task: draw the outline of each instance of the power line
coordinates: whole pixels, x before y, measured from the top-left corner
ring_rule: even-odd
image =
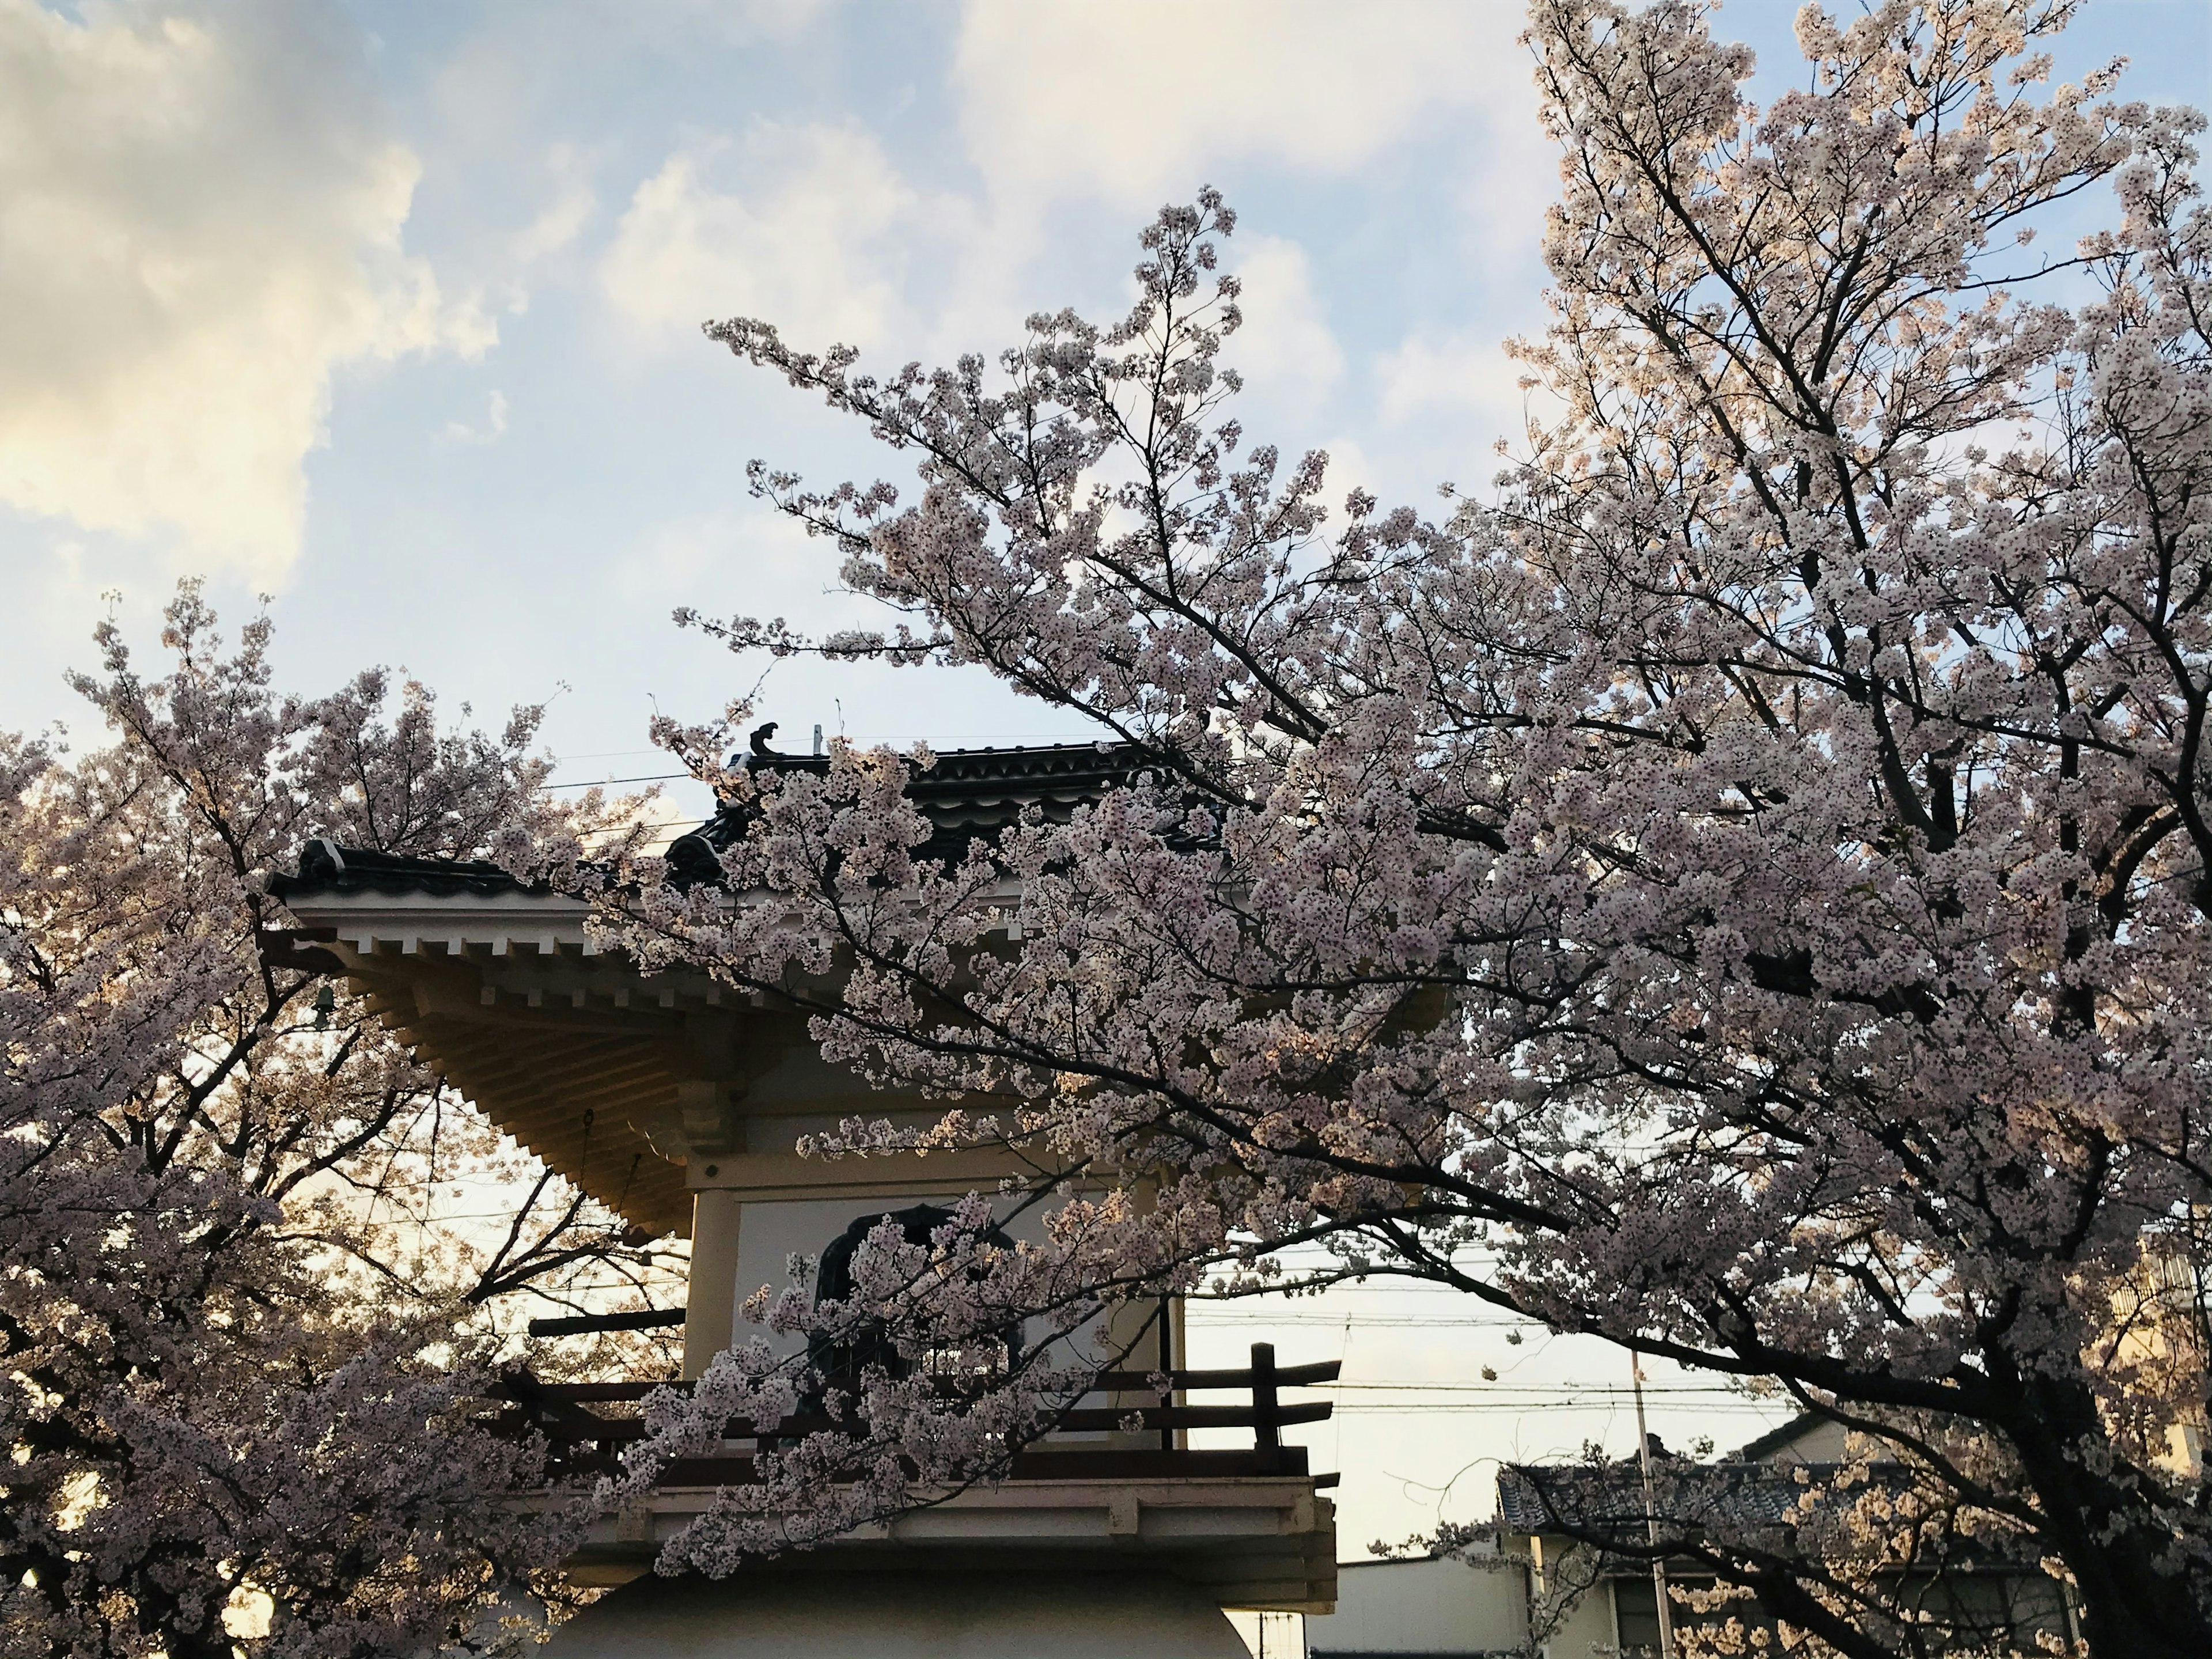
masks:
[[[1440,1405],[1344,1405],[1336,1407],[1336,1417],[1377,1418],[1417,1416],[1470,1416],[1487,1411],[1510,1411],[1515,1416],[1525,1416],[1532,1411],[1613,1411],[1620,1401],[1449,1401]],[[1698,1407],[1701,1416],[1716,1411],[1768,1418],[1774,1415],[1774,1407],[1764,1407],[1754,1401],[1715,1401]]]
[[[1580,1395],[1631,1395],[1632,1390],[1607,1384],[1583,1384],[1575,1382],[1512,1384],[1509,1383],[1339,1382],[1309,1385],[1316,1389],[1373,1392],[1472,1393],[1494,1397],[1527,1392],[1570,1392]],[[1727,1384],[1682,1384],[1675,1385],[1646,1385],[1645,1395],[1716,1395],[1741,1399],[1737,1390]]]
[[[597,787],[622,784],[683,780],[694,780],[694,775],[687,771],[670,774],[637,775],[629,777],[550,782],[539,787],[545,791],[568,789]]]
[[[1186,1304],[1188,1317],[1194,1328],[1207,1328],[1233,1325],[1306,1325],[1336,1328],[1348,1324],[1365,1328],[1537,1328],[1537,1322],[1512,1316],[1486,1318],[1344,1314],[1336,1316],[1297,1314],[1282,1315],[1255,1314],[1220,1315],[1203,1314],[1196,1304]]]

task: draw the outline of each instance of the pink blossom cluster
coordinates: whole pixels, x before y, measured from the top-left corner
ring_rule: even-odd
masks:
[[[534,1285],[560,1296],[589,1261],[644,1263],[611,1219],[558,1200],[351,995],[315,1006],[332,972],[264,887],[311,836],[442,857],[480,854],[495,840],[589,826],[544,804],[531,709],[495,738],[441,730],[428,693],[372,672],[318,700],[272,690],[265,617],[228,647],[193,585],[167,611],[166,671],[143,675],[112,625],[100,629],[104,668],[78,683],[107,726],[108,743],[75,756],[12,738],[0,741],[0,1652],[76,1656],[369,1656],[421,1650],[471,1626],[480,1608],[557,1553],[559,1532],[502,1501],[541,1479],[543,1445],[500,1431],[489,1392],[503,1345],[496,1298]],[[521,1200],[503,1248],[440,1218],[453,1188]]]
[[[1328,492],[1328,459],[1247,442],[1224,351],[1240,319],[1215,251],[1234,221],[1212,191],[1146,230],[1134,307],[1112,325],[1042,314],[1001,357],[872,376],[844,347],[812,356],[747,319],[708,332],[866,424],[920,479],[820,490],[758,465],[753,488],[835,546],[843,582],[889,607],[892,626],[810,641],[774,620],[710,624],[736,648],[983,668],[1138,750],[1137,778],[1064,824],[1037,817],[951,861],[918,857],[932,826],[904,793],[915,757],[833,747],[827,771],[714,769],[726,732],[666,730],[744,818],[717,888],[659,884],[644,862],[606,881],[607,927],[648,966],[691,964],[808,1008],[830,1057],[954,1106],[936,1132],[854,1125],[816,1150],[855,1157],[902,1145],[1001,1145],[1039,1172],[1018,1196],[1058,1206],[1048,1243],[1002,1261],[971,1224],[878,1281],[914,1355],[1034,1316],[1038,1355],[1084,1317],[1168,1291],[1401,1275],[1787,1395],[1916,1473],[1938,1511],[2043,1559],[2070,1584],[2098,1651],[2182,1655],[2212,1644],[2211,1545],[2197,1463],[2174,1451],[2206,1419],[2203,1299],[2140,1287],[2204,1283],[2212,1154],[2212,228],[2192,174],[2201,117],[2109,100],[2114,74],[2050,88],[2047,43],[2071,9],[2013,0],[1886,0],[1847,20],[1801,14],[1808,84],[1759,108],[1702,5],[1538,0],[1528,34],[1563,183],[1547,233],[1553,324],[1517,353],[1562,412],[1529,423],[1489,495],[1458,495],[1445,520]],[[889,1379],[857,1406],[866,1434],[793,1457],[733,1522],[669,1560],[714,1568],[784,1540],[802,1499],[842,1524],[975,1474],[1050,1404],[1018,1354],[1000,1391],[950,1403]],[[1880,1571],[1823,1576],[1754,1537],[1669,1540],[1840,1651],[1881,1652],[1911,1619]],[[728,1406],[769,1408],[781,1359],[757,1346],[718,1361],[711,1407],[665,1417],[665,1450]],[[2093,187],[2116,193],[2116,221],[2067,256],[2029,252],[2036,222]]]

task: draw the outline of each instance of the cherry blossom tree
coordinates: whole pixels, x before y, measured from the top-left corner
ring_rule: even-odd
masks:
[[[2074,9],[2062,0],[1887,0],[1846,21],[1802,12],[1804,86],[1753,106],[1748,52],[1711,38],[1704,6],[1536,0],[1528,37],[1564,185],[1546,230],[1553,323],[1518,355],[1557,412],[1529,420],[1495,489],[1434,519],[1328,486],[1327,458],[1253,444],[1233,412],[1237,283],[1216,268],[1233,216],[1211,191],[1146,230],[1135,307],[1111,326],[1042,314],[1000,359],[867,375],[846,347],[812,356],[747,319],[708,332],[866,424],[920,475],[911,502],[886,483],[819,490],[757,464],[753,487],[837,550],[846,585],[897,613],[896,627],[810,640],[757,618],[711,625],[737,649],[984,668],[1126,745],[1130,781],[1067,824],[1032,821],[951,862],[917,856],[932,828],[903,793],[928,757],[833,748],[827,765],[719,769],[726,731],[663,732],[731,801],[720,886],[628,866],[600,880],[611,921],[646,963],[689,962],[806,1006],[834,1058],[953,1099],[930,1132],[854,1121],[817,1153],[1000,1142],[1049,1167],[1032,1194],[1072,1195],[1043,1247],[987,1247],[981,1202],[921,1249],[887,1231],[858,1257],[854,1307],[763,1302],[756,1311],[792,1330],[896,1314],[910,1351],[1000,1331],[1022,1309],[1077,1319],[1164,1290],[1407,1277],[1707,1371],[1776,1387],[1911,1474],[1911,1496],[1861,1483],[1858,1543],[1823,1560],[1722,1523],[1673,1526],[1658,1547],[1756,1591],[1796,1640],[1854,1655],[1920,1651],[1953,1634],[1899,1588],[1954,1548],[2038,1559],[2070,1586],[2097,1653],[2184,1656],[2212,1649],[2212,1534],[2190,1437],[2203,1427],[2212,1018],[2212,230],[2193,179],[2197,115],[2109,100],[2118,70],[2051,88],[2046,46]],[[987,1397],[943,1402],[884,1375],[854,1397],[855,1452],[810,1438],[670,1551],[708,1569],[790,1540],[797,1495],[844,1482],[807,1524],[828,1528],[981,1473],[1054,1398],[1037,1344]],[[632,1480],[726,1414],[789,1402],[793,1365],[757,1341],[717,1361],[694,1412],[663,1401]],[[2118,204],[2104,228],[2047,258],[2029,240],[2100,191]]]
[[[531,708],[495,737],[441,732],[429,693],[371,672],[320,700],[273,692],[264,617],[228,648],[196,587],[187,585],[167,611],[168,670],[143,678],[114,627],[102,628],[103,672],[78,678],[112,740],[83,755],[12,738],[0,750],[0,1441],[10,1453],[0,1516],[0,1650],[23,1655],[384,1655],[438,1642],[545,1558],[553,1534],[493,1500],[538,1478],[538,1449],[493,1432],[486,1393],[501,1352],[498,1299],[535,1286],[559,1297],[587,1262],[651,1276],[655,1258],[613,1219],[544,1187],[352,997],[318,997],[333,981],[262,884],[310,836],[445,857],[483,853],[500,835],[588,823],[590,816],[547,805]],[[518,1211],[513,1237],[441,1220],[454,1187]]]

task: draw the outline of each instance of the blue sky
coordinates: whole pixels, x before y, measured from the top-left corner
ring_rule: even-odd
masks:
[[[1519,404],[1498,342],[1542,325],[1535,234],[1556,174],[1534,114],[1517,7],[1505,3],[1010,4],[762,0],[651,3],[102,3],[55,9],[0,0],[0,266],[22,356],[0,368],[0,563],[12,574],[0,630],[0,719],[20,728],[73,715],[61,670],[90,663],[88,634],[108,593],[140,638],[178,574],[204,574],[227,616],[273,596],[283,672],[303,691],[372,661],[404,667],[488,719],[516,701],[556,699],[546,733],[568,778],[657,770],[641,735],[653,708],[699,717],[758,675],[667,620],[678,604],[822,623],[842,613],[823,555],[744,496],[742,464],[758,454],[823,478],[879,470],[861,434],[698,336],[708,316],[763,314],[802,342],[854,339],[879,362],[997,349],[1030,309],[1070,303],[1108,314],[1124,299],[1135,230],[1159,203],[1216,183],[1243,215],[1230,257],[1248,277],[1248,428],[1294,451],[1318,445],[1386,497],[1427,503],[1442,479],[1481,483]],[[784,665],[762,687],[762,709],[794,729],[959,741],[1067,732],[1062,718],[973,678]],[[2212,10],[2200,0],[2102,0],[2069,38],[2067,68],[2130,53],[2138,95],[2206,100],[2212,85]],[[1720,21],[1758,46],[1765,77],[1794,62],[1786,3],[1741,0]]]
[[[761,673],[668,622],[673,606],[782,616],[816,629],[848,614],[823,555],[745,498],[743,464],[758,455],[824,481],[884,470],[860,433],[700,338],[702,319],[755,313],[811,345],[849,338],[882,363],[999,348],[1031,309],[1121,305],[1137,229],[1159,204],[1215,183],[1243,215],[1229,260],[1247,276],[1248,430],[1286,449],[1328,448],[1340,479],[1424,506],[1441,480],[1483,484],[1520,403],[1498,342],[1542,325],[1537,231],[1557,171],[1537,130],[1517,8],[1501,0],[1012,4],[1007,0],[665,0],[37,4],[0,0],[0,726],[79,720],[63,670],[94,665],[88,634],[109,601],[149,652],[160,605],[179,574],[201,574],[234,623],[270,594],[284,684],[314,692],[374,662],[404,667],[489,720],[516,702],[555,699],[546,732],[568,779],[660,771],[643,735],[652,709],[702,718]],[[1346,1548],[1433,1516],[1425,1490],[1476,1459],[1629,1440],[1619,1401],[1535,1417],[1349,1415],[1323,1432],[1347,1470]],[[783,665],[761,690],[764,718],[945,744],[1075,734],[1065,719],[970,677]],[[1624,1380],[1613,1356],[1412,1323],[1313,1329],[1317,1305],[1279,1335],[1286,1358],[1350,1341],[1354,1376],[1469,1377],[1477,1363],[1548,1384]],[[2063,48],[2062,74],[2127,54],[2130,95],[2212,104],[2212,6],[2204,0],[2094,0]],[[1757,47],[1764,85],[1795,79],[1787,0],[1736,0],[1717,24]],[[1659,1419],[1677,1437],[1747,1438],[1755,1419],[1672,1406]],[[1399,1296],[1346,1304],[1359,1318],[1432,1318],[1429,1299]],[[1462,1482],[1444,1512],[1486,1513],[1486,1486]],[[1258,1334],[1241,1324],[1206,1340],[1224,1352]]]

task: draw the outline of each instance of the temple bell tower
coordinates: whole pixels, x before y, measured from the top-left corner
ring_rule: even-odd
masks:
[[[803,1015],[692,972],[647,975],[587,938],[581,902],[523,886],[495,866],[406,858],[315,842],[271,885],[313,943],[401,1038],[524,1147],[636,1226],[692,1241],[685,1306],[656,1321],[684,1327],[683,1379],[693,1377],[738,1333],[738,1307],[762,1285],[781,1287],[791,1255],[817,1254],[859,1220],[994,1188],[1016,1168],[997,1151],[826,1161],[799,1157],[794,1143],[853,1115],[936,1117],[936,1103],[872,1089],[818,1054]],[[1245,1650],[1222,1608],[1328,1612],[1335,1596],[1334,1509],[1281,1427],[1326,1415],[1327,1404],[1285,1402],[1281,1393],[1334,1379],[1334,1364],[1279,1368],[1259,1348],[1249,1369],[1198,1373],[1182,1364],[1180,1306],[1150,1323],[1118,1376],[1017,1461],[1011,1477],[827,1546],[712,1581],[656,1578],[650,1569],[660,1543],[750,1468],[746,1443],[731,1443],[728,1457],[671,1466],[647,1505],[601,1522],[563,1568],[579,1583],[617,1587],[556,1634],[547,1659],[905,1656],[1241,1659]],[[937,829],[926,854],[952,852],[1033,805],[1061,818],[1110,785],[1127,763],[1111,746],[1073,745],[945,751],[908,791]],[[635,1377],[540,1389],[533,1405],[556,1443],[618,1445],[623,1420],[605,1410],[672,1379]],[[715,837],[734,826],[712,820],[669,854],[712,872]],[[1179,1386],[1164,1406],[1138,1381],[1155,1367],[1170,1370]],[[1193,1429],[1231,1443],[1193,1448]]]

